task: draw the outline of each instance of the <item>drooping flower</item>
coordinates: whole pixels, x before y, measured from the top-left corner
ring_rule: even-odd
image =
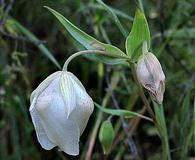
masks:
[[[88,120],[94,109],[94,105],[92,100],[79,80],[72,73],[65,71],[58,71],[47,77],[32,93],[30,98],[31,104],[29,111],[33,122],[38,140],[41,145],[44,149],[49,150],[56,146],[58,146],[61,150],[70,155],[79,155],[79,139],[85,128],[87,124]]]
[[[165,90],[165,76],[162,69],[161,65],[157,58],[156,59],[155,55],[149,52],[146,52],[140,57],[137,64],[136,71],[137,77],[142,86],[148,90],[151,95],[158,103],[162,103],[163,99],[163,95]]]

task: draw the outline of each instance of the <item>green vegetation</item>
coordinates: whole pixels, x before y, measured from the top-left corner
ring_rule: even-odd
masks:
[[[109,159],[124,160],[135,159],[157,160],[161,159],[184,160],[195,158],[195,53],[195,15],[194,0],[174,0],[170,1],[166,0],[155,1],[143,0],[132,1],[120,0],[107,1],[97,0],[80,1],[50,0],[35,0],[31,1],[23,0],[0,0],[0,129],[0,160],[38,160],[43,159],[50,160],[83,159],[90,160]],[[54,72],[61,69],[67,58],[75,52],[85,50],[98,50],[103,53],[108,51],[109,55],[99,55],[95,54],[80,56],[73,60],[69,65],[68,70],[78,77],[95,103],[95,109],[80,140],[80,156],[73,157],[59,151],[57,147],[49,151],[42,149],[37,139],[35,131],[29,112],[31,92],[48,76]],[[141,48],[144,40],[147,42],[149,51],[155,54],[162,66],[165,76],[165,89],[163,105],[156,103],[146,90],[139,85],[135,75],[135,64],[141,54]]]

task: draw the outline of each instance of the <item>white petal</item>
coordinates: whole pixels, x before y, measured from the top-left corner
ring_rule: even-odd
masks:
[[[78,86],[79,84],[79,86],[82,90],[86,91],[84,87],[80,81],[73,73],[69,72],[67,73],[69,74],[71,78],[73,83],[75,84],[75,82]]]
[[[79,80],[71,73],[72,80],[71,78],[73,85],[74,83],[74,90],[76,94],[76,106],[75,110],[71,113],[70,118],[74,119],[75,123],[77,123],[80,129],[80,135],[82,134],[87,124],[89,118],[93,111],[94,107],[94,106],[93,102],[91,98],[87,93],[85,89]]]
[[[73,155],[78,155],[79,153],[79,139],[80,135],[79,134],[79,128],[77,124],[70,118],[67,119],[67,115],[65,114],[67,111],[65,105],[64,107],[64,102],[60,93],[61,92],[56,92],[54,88],[54,90],[48,94],[41,94],[38,98],[37,102],[37,107],[41,122],[49,138],[52,142],[53,143],[59,146],[59,148],[68,154]],[[44,92],[49,93],[47,91],[50,86]]]
[[[36,97],[48,86],[51,82],[61,71],[56,71],[58,72],[55,72],[49,76],[41,83],[40,84],[32,93],[30,99],[31,104],[34,98],[35,97]]]
[[[32,121],[34,125],[37,137],[39,142],[44,149],[49,150],[56,146],[56,145],[51,142],[47,136],[48,135],[44,132],[46,131],[44,130],[40,121],[40,119],[36,109],[36,102],[37,98],[34,98],[30,107],[30,113],[32,120]]]
[[[154,54],[153,54],[149,52],[146,54],[149,54],[145,57],[147,57],[146,60],[148,62],[149,68],[150,68],[154,78],[155,83],[157,81],[163,80],[162,81],[166,80],[165,79],[165,76],[160,63]]]
[[[93,102],[92,100],[88,100],[88,101],[83,102],[83,104],[79,106],[79,104],[76,108],[70,115],[69,118],[73,119],[76,122],[79,127],[79,133],[80,137],[86,127],[88,121],[91,114],[92,114],[94,105],[93,106]]]

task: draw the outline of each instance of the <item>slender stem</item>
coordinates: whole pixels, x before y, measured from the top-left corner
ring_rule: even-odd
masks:
[[[28,42],[31,43],[35,44],[36,45],[45,44],[46,42],[47,41],[41,40],[33,40],[33,39],[22,36],[17,35],[13,35],[6,32],[2,29],[0,27],[0,33],[4,36],[15,40]]]
[[[142,0],[138,0],[139,6],[142,11],[143,13],[144,11]]]
[[[142,53],[144,54],[148,52],[147,42],[145,41],[144,40],[142,47]]]
[[[9,1],[6,8],[5,9],[5,10],[2,17],[0,21],[0,27],[1,29],[6,20],[10,11],[12,8],[12,7],[14,0],[9,0]]]
[[[64,64],[63,69],[63,71],[67,71],[68,64],[69,64],[71,60],[78,56],[86,54],[99,54],[108,56],[112,57],[116,57],[120,58],[129,59],[129,57],[125,55],[118,55],[110,53],[105,51],[97,50],[83,50],[85,51],[80,51],[75,53],[68,58]]]

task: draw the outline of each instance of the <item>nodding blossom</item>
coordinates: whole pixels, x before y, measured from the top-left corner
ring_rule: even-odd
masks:
[[[71,72],[63,71],[59,71],[52,74],[45,79],[32,93],[30,99],[31,105],[29,110],[35,129],[38,140],[40,144],[44,149],[49,150],[56,146],[58,146],[61,150],[70,155],[79,155],[79,139],[85,128],[87,124],[88,120],[94,109],[94,105],[92,100],[79,80]]]
[[[162,103],[163,99],[163,95],[165,90],[165,76],[162,69],[160,62],[158,60],[155,56],[155,55],[149,52],[146,52],[139,58],[136,69],[136,72],[138,80],[144,88],[146,88],[154,99],[159,103]]]

